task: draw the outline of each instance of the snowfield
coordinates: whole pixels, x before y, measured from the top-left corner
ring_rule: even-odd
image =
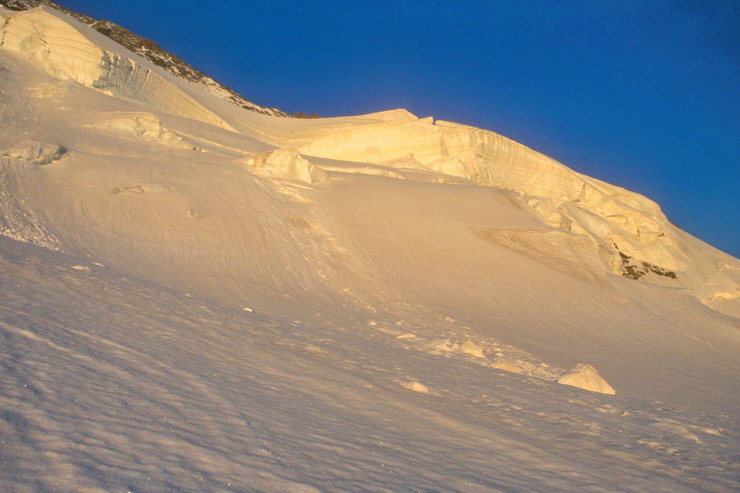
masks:
[[[492,132],[396,110],[350,117],[303,120],[262,114],[237,106],[226,96],[170,74],[67,15],[46,6],[18,12],[0,8],[0,386],[0,490],[15,491],[737,491],[739,482],[740,262],[676,228],[650,199],[576,172],[542,154]]]
[[[438,352],[423,343],[427,333],[444,332],[448,322],[422,327],[385,316],[342,324],[328,316],[319,324],[249,313],[124,277],[109,268],[0,237],[3,299],[2,330],[2,481],[4,491],[515,491],[731,491],[737,487],[737,416],[683,408],[671,403],[592,393],[539,378],[493,369],[461,351]]]

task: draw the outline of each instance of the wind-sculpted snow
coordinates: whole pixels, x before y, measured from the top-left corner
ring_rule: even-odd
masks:
[[[293,321],[215,304],[119,275],[107,267],[0,238],[0,339],[0,437],[2,445],[0,488],[4,491],[288,491],[292,492],[399,491],[736,491],[738,484],[735,459],[738,425],[736,416],[692,411],[664,403],[599,394],[482,366],[479,350],[410,351],[414,338],[450,324],[442,320],[418,326],[405,320],[382,317],[363,325],[362,320],[340,325],[327,318],[320,324]]]

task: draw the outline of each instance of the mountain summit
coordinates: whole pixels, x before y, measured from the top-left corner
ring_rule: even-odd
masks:
[[[412,490],[462,491],[614,489],[736,489],[731,451],[737,449],[740,261],[679,230],[649,198],[582,174],[538,152],[491,131],[396,110],[336,118],[301,119],[247,102],[175,57],[114,24],[75,14],[44,0],[5,0],[0,11],[0,278],[0,332],[4,339],[0,433],[4,443],[0,482],[7,489],[40,489],[287,491]]]

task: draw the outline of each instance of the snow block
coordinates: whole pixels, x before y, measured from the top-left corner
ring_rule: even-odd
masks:
[[[579,362],[579,364],[559,378],[557,382],[561,384],[577,387],[586,390],[605,394],[616,395],[615,391],[599,374],[593,366]]]
[[[255,175],[267,178],[275,178],[300,181],[310,184],[325,183],[330,181],[328,174],[323,170],[310,162],[304,157],[294,148],[284,148],[261,154],[249,159],[247,163],[250,167],[250,171]]]

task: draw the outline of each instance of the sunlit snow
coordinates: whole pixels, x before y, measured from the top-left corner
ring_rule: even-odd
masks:
[[[19,13],[0,8],[0,358],[0,490],[9,491],[733,491],[738,489],[740,261],[679,230],[650,199],[585,175],[493,132],[395,110],[351,117],[304,120],[267,115],[241,108],[207,85],[181,80],[54,8],[42,7]]]

